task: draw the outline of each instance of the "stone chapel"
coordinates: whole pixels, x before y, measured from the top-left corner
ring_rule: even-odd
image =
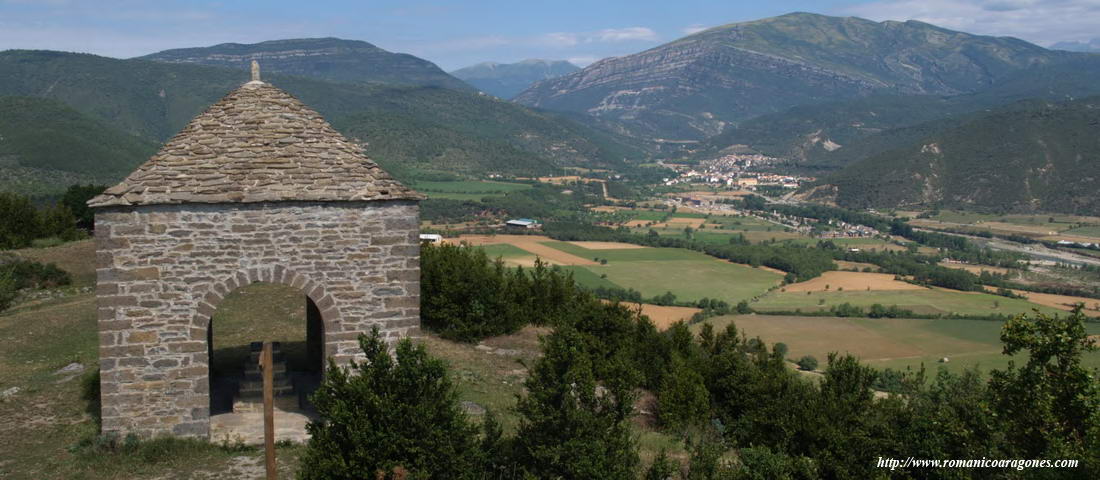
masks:
[[[343,365],[360,354],[356,337],[377,325],[389,340],[419,333],[419,194],[395,180],[334,129],[320,115],[289,94],[261,80],[254,65],[253,78],[196,117],[162,149],[119,184],[88,202],[96,211],[95,230],[103,431],[147,437],[161,435],[208,437],[210,429],[210,332],[212,315],[227,293],[254,282],[281,283],[299,289],[307,299],[311,334],[323,356]]]

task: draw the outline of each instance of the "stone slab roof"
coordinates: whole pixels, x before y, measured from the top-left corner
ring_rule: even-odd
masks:
[[[421,200],[423,196],[400,183],[361,153],[361,149],[333,129],[320,115],[289,94],[269,84],[254,80],[233,91],[190,122],[181,132],[167,142],[160,151],[121,182],[88,202],[91,207],[192,203],[235,203],[299,201]]]

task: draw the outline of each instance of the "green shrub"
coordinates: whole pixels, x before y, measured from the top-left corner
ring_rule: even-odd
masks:
[[[572,327],[562,326],[542,339],[543,355],[531,369],[531,375],[525,383],[528,393],[518,401],[516,408],[521,417],[516,439],[517,460],[533,478],[589,478],[635,480],[639,462],[637,446],[629,420],[633,414],[634,388],[638,376],[623,358],[598,361],[606,365],[602,388],[598,388],[593,356],[603,353],[588,349],[583,335]]]
[[[396,346],[396,358],[391,357],[378,329],[374,328],[370,335],[360,335],[359,343],[366,356],[364,362],[352,362],[347,370],[330,363],[324,381],[311,398],[320,418],[306,426],[311,438],[301,461],[299,479],[351,479],[374,478],[374,472],[390,472],[399,467],[409,471],[416,478],[481,478],[478,471],[480,463],[475,428],[460,409],[455,387],[447,375],[447,368],[441,360],[431,357],[422,346],[403,338]]]
[[[815,370],[818,366],[818,360],[814,357],[810,355],[807,355],[802,357],[797,361],[797,365],[803,370],[807,371],[811,371]]]

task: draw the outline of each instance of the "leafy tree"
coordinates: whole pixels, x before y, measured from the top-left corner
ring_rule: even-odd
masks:
[[[12,269],[0,268],[0,311],[6,310],[14,301],[17,296],[17,286],[14,276],[14,272]]]
[[[637,381],[637,375],[623,358],[615,358],[604,376],[604,388],[598,388],[592,352],[585,348],[585,338],[572,326],[562,326],[542,339],[543,355],[531,370],[531,375],[525,383],[528,393],[519,399],[516,408],[521,417],[516,439],[517,458],[530,475],[540,478],[575,478],[634,479],[639,465],[638,450],[630,428],[634,398],[633,386]]]
[[[732,480],[767,480],[778,479],[789,480],[804,479],[808,480],[821,478],[816,464],[812,459],[805,457],[793,457],[780,452],[774,452],[766,447],[751,447],[738,450],[739,463],[733,470],[732,474],[727,477]]]
[[[773,344],[773,350],[775,354],[781,358],[785,358],[788,352],[788,347],[785,343],[780,342]]]
[[[815,370],[818,366],[818,362],[816,358],[810,355],[805,355],[798,360],[797,364],[802,370],[811,371]]]
[[[687,367],[684,361],[677,357],[673,361],[661,384],[658,394],[659,418],[666,427],[673,429],[680,429],[704,423],[708,420],[710,408],[709,401],[709,395],[701,375],[693,369]]]
[[[1100,472],[1100,380],[1080,363],[1083,354],[1097,350],[1096,342],[1088,337],[1085,327],[1085,317],[1079,305],[1068,317],[1050,316],[1037,312],[1033,316],[1021,315],[1010,320],[1003,326],[1001,338],[1006,356],[1027,351],[1028,361],[1020,368],[1011,360],[1006,371],[993,371],[990,385],[996,410],[1007,421],[1007,442],[1021,458],[1078,458],[1083,460],[1088,470],[1095,474]]]
[[[669,458],[666,450],[662,449],[659,454],[647,470],[643,478],[645,480],[674,480],[678,475],[678,464]]]
[[[60,200],[60,204],[67,208],[72,213],[76,220],[77,227],[87,230],[91,230],[94,226],[94,212],[91,208],[87,206],[87,201],[103,192],[107,187],[103,185],[96,185],[90,184],[84,185],[80,184],[76,184],[69,187],[65,192]]]
[[[423,347],[403,338],[396,346],[396,358],[391,357],[376,326],[369,335],[360,335],[359,342],[366,356],[365,362],[352,362],[348,370],[330,363],[324,381],[311,398],[320,418],[306,425],[311,437],[299,469],[299,479],[360,479],[378,472],[391,472],[398,466],[422,478],[479,478],[476,430],[459,407],[455,387],[447,375],[447,369],[443,361],[430,356]]]
[[[736,306],[737,313],[741,314],[745,314],[752,313],[752,310],[747,300],[740,300]]]

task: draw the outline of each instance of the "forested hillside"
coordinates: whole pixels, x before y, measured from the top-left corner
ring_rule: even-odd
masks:
[[[377,84],[343,84],[292,76],[264,74],[264,80],[286,90],[323,114],[337,129],[366,143],[365,151],[383,165],[410,176],[425,170],[445,170],[449,173],[482,175],[489,171],[529,174],[545,173],[564,165],[605,166],[622,162],[624,158],[641,156],[641,152],[616,136],[586,129],[573,122],[478,94],[434,87],[414,87]],[[178,131],[186,122],[222,96],[247,81],[247,71],[198,65],[160,63],[141,60],[120,60],[90,55],[42,51],[0,51],[0,94],[45,98],[60,102],[104,124],[150,141],[162,142]]]
[[[144,56],[139,59],[163,62],[220,66],[248,70],[253,59],[260,62],[264,71],[348,83],[368,82],[415,86],[431,86],[470,91],[470,86],[445,72],[429,61],[407,54],[393,53],[363,41],[332,38],[307,38],[266,41],[254,44],[225,43],[208,47],[173,49]]]
[[[858,208],[912,206],[933,206],[1000,211],[1051,211],[1091,215],[1100,210],[1100,199],[1096,194],[1096,185],[1100,177],[1100,96],[1086,99],[1063,103],[1036,101],[1023,102],[957,123],[934,122],[914,129],[918,133],[928,132],[918,139],[852,164],[801,194],[806,198],[822,201],[833,201],[842,206]]]
[[[105,183],[125,175],[155,152],[157,146],[156,142],[129,134],[50,99],[27,97],[0,97],[0,190],[29,194],[56,193],[75,183]]]
[[[911,136],[920,124],[933,121],[966,118],[971,112],[978,112],[1027,99],[1062,101],[1100,94],[1100,56],[1080,58],[1025,70],[1002,79],[977,93],[949,96],[927,95],[876,95],[862,98],[794,107],[779,113],[761,116],[730,126],[720,134],[706,140],[695,154],[701,157],[712,157],[735,145],[743,145],[766,155],[792,160],[802,165],[836,168],[901,145],[917,138]]]

